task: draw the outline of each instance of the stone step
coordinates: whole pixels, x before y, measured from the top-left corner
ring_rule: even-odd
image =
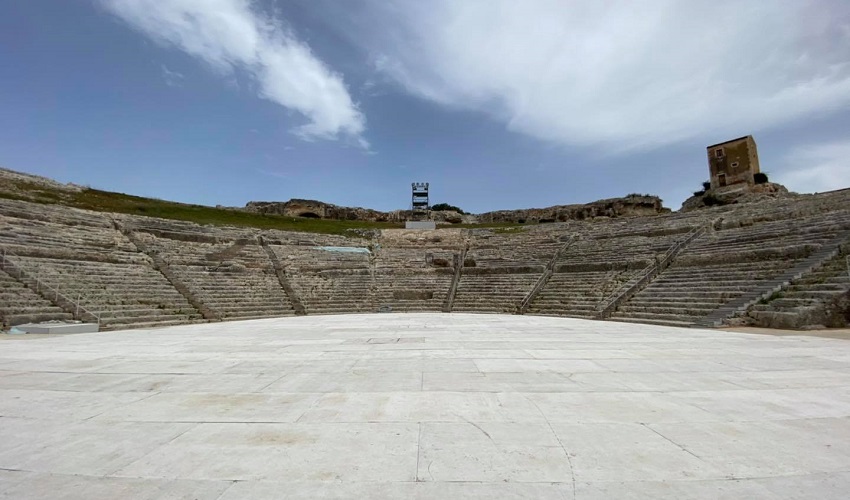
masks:
[[[33,314],[38,313],[43,313],[47,314],[54,313],[62,313],[66,312],[62,308],[45,303],[40,305],[30,302],[25,303],[13,304],[3,303],[0,307],[0,316]]]
[[[559,293],[546,293],[542,292],[535,297],[535,302],[539,300],[542,301],[561,302],[565,301],[572,302],[598,302],[609,296],[611,294],[581,294]]]
[[[11,294],[0,293],[0,306],[7,304],[17,304],[40,303],[49,304],[50,302],[43,299],[38,295],[27,290],[22,291],[22,292]]]
[[[822,299],[807,297],[799,297],[789,296],[784,292],[779,292],[782,293],[781,297],[773,299],[765,304],[755,304],[758,306],[778,307],[783,308],[791,307],[810,306],[822,303]],[[832,296],[840,295],[841,294],[836,294]]]
[[[578,303],[564,302],[539,302],[535,301],[529,306],[534,308],[545,309],[553,308],[583,310],[593,310],[601,304],[599,301]]]
[[[751,311],[747,314],[756,320],[758,325],[770,328],[779,328],[784,329],[801,327],[804,320],[804,314],[805,308],[801,308],[791,311]]]
[[[310,297],[310,298],[301,297],[302,302],[306,304],[324,304],[333,305],[338,304],[342,305],[349,304],[356,304],[373,301],[370,297],[359,297],[339,298],[327,299]],[[381,297],[381,300],[385,300],[389,301],[396,300],[402,300],[400,299],[395,299],[390,295],[388,296]],[[436,296],[431,300],[439,300]],[[421,299],[425,301],[429,299]]]
[[[308,313],[322,311],[370,311],[377,307],[370,304],[361,304],[357,305],[351,304],[346,306],[342,305],[335,305],[318,304],[311,306],[305,306],[308,312]],[[394,304],[386,304],[389,305],[396,305]]]
[[[227,315],[222,317],[223,319],[230,320],[238,320],[261,319],[266,318],[281,317],[294,316],[294,311],[267,311],[265,312],[257,312],[253,314]]]
[[[113,295],[111,296],[96,297],[84,296],[80,302],[82,306],[90,309],[95,308],[106,311],[130,309],[149,308],[155,308],[178,309],[192,307],[181,297],[170,297],[170,301],[168,297],[152,297],[147,299],[140,297],[117,297]]]
[[[263,304],[253,305],[249,304],[228,306],[224,305],[215,307],[205,304],[210,309],[216,312],[227,314],[239,314],[258,311],[287,311],[291,309],[291,306],[287,304],[279,304],[269,305]]]
[[[724,302],[741,294],[744,292],[737,290],[733,291],[725,290],[701,291],[685,291],[658,289],[650,289],[648,288],[643,290],[635,296],[639,299],[645,299],[657,301],[674,300],[698,300],[701,302]]]
[[[691,321],[676,319],[648,318],[642,318],[620,317],[616,316],[611,318],[612,321],[631,323],[652,324],[662,326],[685,327],[690,327],[695,324]]]
[[[714,280],[687,285],[678,283],[672,283],[661,280],[657,280],[649,284],[644,290],[654,290],[671,292],[675,293],[684,292],[703,292],[726,291],[744,291],[752,288],[754,283],[758,283],[760,281],[752,280],[739,284],[730,284],[719,278],[715,278]]]
[[[824,282],[808,284],[794,281],[793,284],[786,289],[788,292],[809,291],[819,291],[840,293],[846,290],[850,287],[850,279],[845,283],[838,282],[832,283],[824,283]]]
[[[821,288],[825,290],[831,289],[838,290],[850,288],[850,278],[838,276],[836,277],[813,279],[806,279],[794,280],[788,288],[789,289],[804,289]]]
[[[187,307],[177,309],[177,308],[162,309],[154,308],[128,309],[106,310],[94,310],[94,312],[99,315],[104,322],[117,318],[150,317],[193,315],[198,314],[194,309],[187,305]]]
[[[663,283],[669,286],[688,287],[696,285],[697,286],[718,282],[718,279],[722,279],[723,284],[727,286],[748,287],[752,284],[753,280],[766,279],[763,275],[742,276],[726,275],[722,275],[709,277],[687,277],[675,278],[663,275],[653,283]]]
[[[474,301],[501,300],[511,300],[517,297],[522,298],[526,293],[518,292],[512,294],[504,293],[479,293],[475,294],[458,292],[455,301],[469,301],[476,302]]]
[[[697,304],[686,306],[676,306],[666,305],[649,307],[643,306],[635,306],[627,304],[622,306],[617,310],[617,314],[625,316],[633,316],[644,313],[679,316],[698,317],[704,316],[719,307],[718,305],[710,305],[707,307],[697,307]]]
[[[0,281],[0,290],[14,290],[22,288],[25,288],[25,285],[13,279],[6,280]]]
[[[828,300],[840,294],[845,290],[838,289],[840,290],[799,290],[791,291],[791,290],[783,292],[783,298],[805,299]]]
[[[559,299],[535,297],[531,305],[537,307],[595,307],[603,302],[604,297],[595,297],[588,299],[573,299],[567,298]]]
[[[141,323],[146,323],[169,322],[174,321],[185,322],[191,320],[200,318],[200,314],[176,314],[162,315],[153,314],[149,315],[138,315],[111,317],[105,318],[101,317],[101,325],[117,325]]]
[[[181,320],[183,319],[143,322],[105,324],[100,324],[100,331],[110,331],[135,329],[158,328],[162,328],[170,326],[174,326],[199,323],[206,323],[207,321],[201,318],[193,318],[195,319]]]
[[[704,309],[715,308],[724,303],[725,299],[713,297],[693,298],[654,298],[650,296],[645,296],[638,294],[624,304],[626,305],[640,307],[662,307],[668,305],[675,307],[682,307],[691,306]]]
[[[435,304],[430,306],[424,306],[397,304],[385,304],[391,307],[393,312],[441,312],[442,308],[442,304]]]
[[[516,308],[502,308],[494,306],[483,306],[479,307],[471,308],[457,307],[453,307],[453,312],[485,313],[500,314],[511,314],[515,312]]]
[[[73,319],[73,315],[64,312],[52,311],[47,312],[40,312],[5,314],[0,314],[0,318],[2,318],[2,322],[11,326],[19,325],[29,323],[37,323],[58,320],[65,321],[69,321]]]
[[[630,311],[624,312],[617,311],[614,315],[612,319],[621,319],[625,318],[645,320],[679,321],[682,321],[691,323],[703,316],[702,314],[692,315],[669,313],[643,312]]]
[[[242,303],[249,304],[276,304],[287,300],[283,293],[274,294],[252,295],[247,294],[230,296],[195,294],[204,304],[213,304],[217,305],[224,304],[238,304]]]
[[[585,319],[595,319],[595,314],[582,314],[578,312],[572,311],[564,311],[563,313],[559,313],[550,311],[535,311],[530,308],[527,314],[536,316],[557,317],[567,317]]]

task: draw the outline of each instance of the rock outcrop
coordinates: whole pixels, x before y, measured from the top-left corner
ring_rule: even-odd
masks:
[[[379,222],[400,222],[413,219],[415,214],[408,210],[399,210],[387,212],[357,207],[345,207],[314,200],[292,199],[285,202],[274,202],[252,201],[245,206],[244,210],[255,213],[314,218],[340,220],[355,220]],[[475,217],[453,211],[430,211],[429,215],[430,219],[439,222],[452,224],[465,223],[475,223]]]
[[[67,200],[87,188],[70,183],[64,184],[45,177],[0,168],[0,193],[1,197],[29,201],[55,203]]]
[[[359,207],[344,207],[315,200],[299,199],[292,199],[285,202],[274,202],[252,201],[245,206],[245,211],[264,214],[272,214],[296,217],[343,220],[359,220],[384,222],[398,220],[396,212],[385,212]]]
[[[733,204],[754,203],[770,199],[797,196],[789,191],[784,185],[768,182],[754,185],[741,184],[715,189],[711,189],[695,195],[687,199],[683,204],[680,211],[685,212],[713,206],[720,206]]]
[[[661,199],[656,196],[646,195],[629,195],[625,197],[600,200],[585,204],[564,205],[541,208],[495,211],[477,215],[478,222],[485,223],[513,222],[518,223],[532,223],[561,222],[571,220],[582,220],[603,217],[611,218],[635,216],[645,216],[669,213],[670,209],[664,208]]]

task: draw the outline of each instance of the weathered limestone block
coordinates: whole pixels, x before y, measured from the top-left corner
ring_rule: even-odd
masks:
[[[600,200],[586,204],[564,205],[538,209],[505,210],[485,213],[477,216],[478,221],[484,223],[511,222],[517,223],[538,222],[542,223],[561,222],[572,220],[583,220],[601,217],[615,218],[620,217],[643,216],[670,213],[669,209],[663,207],[661,199],[656,196],[629,195],[625,197]]]

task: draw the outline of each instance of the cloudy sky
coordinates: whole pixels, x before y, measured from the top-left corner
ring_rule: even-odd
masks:
[[[635,192],[657,194],[674,210],[708,177],[704,146],[751,133],[757,140],[763,172],[794,191],[811,192],[850,187],[850,2],[843,0],[668,0],[428,0],[32,0],[0,4],[0,166],[100,188],[187,202],[239,206],[250,200],[318,199],[332,203],[388,210],[408,207],[411,181],[429,181],[434,202],[449,202],[472,212],[586,202]]]

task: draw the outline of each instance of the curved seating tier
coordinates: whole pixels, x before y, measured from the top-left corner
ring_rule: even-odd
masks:
[[[370,312],[374,310],[372,302],[372,283],[370,263],[370,254],[361,247],[326,247],[340,250],[332,250],[311,246],[281,245],[269,245],[272,250],[285,269],[286,276],[305,308],[307,314],[326,314],[356,312]]]
[[[130,241],[114,227],[110,219],[100,214],[67,208],[60,210],[54,207],[0,199],[0,247],[15,255],[93,261],[144,264],[150,262],[145,256],[140,254]]]
[[[454,263],[461,250],[458,240],[441,241],[417,244],[398,242],[390,242],[382,239],[374,257],[374,303],[378,310],[390,310],[400,312],[438,312],[442,310],[454,276]]]
[[[591,319],[596,317],[605,300],[618,290],[633,283],[641,272],[636,270],[622,269],[624,270],[575,272],[557,272],[553,273],[544,289],[535,297],[528,310],[529,314],[553,316],[565,316]]]
[[[0,326],[12,326],[27,323],[60,320],[72,320],[73,316],[44,298],[4,271],[0,270]]]
[[[615,320],[689,326],[720,309],[717,316],[794,269],[806,269],[813,258],[818,266],[850,227],[850,189],[834,192],[657,216],[542,224],[504,230],[478,229],[443,229],[429,233],[401,230],[375,231],[352,237],[245,228],[204,226],[193,223],[119,214],[110,214],[10,200],[0,200],[0,247],[11,263],[101,317],[106,328],[166,325],[208,319],[242,319],[295,314],[296,308],[308,314],[393,311],[439,311],[450,305],[453,311],[515,313],[525,306],[530,314],[594,317],[608,304]],[[793,282],[782,294],[752,308],[751,319],[802,317],[846,287],[838,259]],[[35,279],[0,272],[0,315],[6,324],[27,319],[66,319],[75,311],[66,303],[35,292]],[[696,228],[714,228],[701,234]]]
[[[201,315],[160,273],[148,265],[120,263],[64,260],[35,257],[17,257],[15,263],[30,274],[72,300],[76,301],[86,309],[100,318],[101,327],[105,329],[116,329],[130,326],[137,327],[162,326],[178,324],[199,320]]]
[[[220,319],[246,319],[281,316],[294,314],[293,306],[282,287],[268,257],[256,240],[240,240],[216,243],[191,242],[161,238],[145,233],[135,233],[150,251],[154,252],[165,261],[176,279],[185,285],[194,297]]]
[[[542,267],[539,272],[533,273],[499,274],[470,274],[465,271],[460,280],[452,310],[456,312],[471,312],[504,313],[514,314],[518,311],[518,307],[522,300],[532,289],[537,282],[542,272]]]
[[[761,286],[808,257],[823,245],[830,242],[844,230],[850,227],[850,211],[839,210],[834,212],[811,216],[758,222],[748,216],[722,222],[721,229],[707,234],[696,240],[676,258],[676,262],[645,288],[620,307],[612,319],[682,326],[691,325],[733,299]]]
[[[830,327],[842,326],[839,318],[832,317],[836,312],[831,311],[831,304],[842,296],[846,296],[850,290],[850,252],[846,251],[840,253],[815,270],[791,282],[789,286],[778,292],[771,295],[769,299],[753,306],[747,314],[760,326],[778,328],[798,328],[810,325],[820,325]],[[837,319],[839,324],[833,324]]]

